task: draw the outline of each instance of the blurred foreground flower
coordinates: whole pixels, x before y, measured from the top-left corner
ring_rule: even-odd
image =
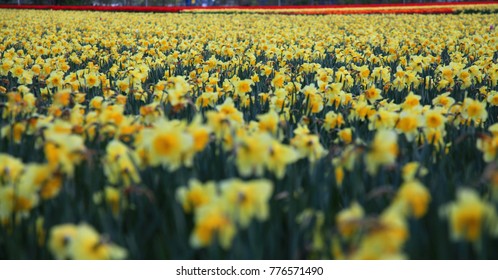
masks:
[[[471,189],[460,189],[457,194],[457,201],[448,204],[441,207],[440,212],[443,217],[447,217],[450,223],[451,237],[456,241],[460,240],[477,241],[481,236],[483,230],[489,230],[492,234],[496,233],[496,213],[493,206],[480,198],[477,192]]]
[[[51,252],[56,259],[94,260],[124,259],[127,255],[126,250],[109,242],[104,236],[102,236],[90,226],[86,224],[81,224],[77,226],[70,224],[64,224],[62,225],[56,226],[51,229],[49,241],[49,248]]]
[[[350,207],[343,210],[339,212],[339,213],[336,217],[336,221],[338,228],[340,234],[346,238],[350,238],[358,231],[360,226],[361,220],[364,216],[364,211],[360,204],[356,202],[353,202]]]
[[[397,135],[395,131],[389,130],[379,130],[375,135],[374,139],[372,143],[371,148],[367,155],[365,157],[365,163],[367,167],[367,171],[372,175],[376,174],[379,167],[381,166],[394,164],[399,151],[397,141]]]
[[[210,203],[198,209],[195,218],[195,227],[191,236],[190,242],[192,247],[196,248],[203,247],[210,245],[214,239],[218,241],[222,248],[228,249],[229,248],[236,233],[236,229],[235,225],[228,215],[228,212],[224,203],[219,202],[217,203]]]

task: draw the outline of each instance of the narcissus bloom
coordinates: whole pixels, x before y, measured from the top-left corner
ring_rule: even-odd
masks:
[[[239,171],[241,175],[246,176],[253,174],[260,176],[263,174],[264,167],[270,155],[270,147],[272,140],[271,136],[265,133],[260,133],[253,135],[247,135],[239,137],[237,142],[236,151],[236,164]]]
[[[370,150],[365,157],[365,163],[367,167],[367,171],[371,174],[375,174],[380,166],[394,164],[399,150],[397,142],[397,135],[394,131],[390,130],[380,130],[376,133],[371,145]]]
[[[61,89],[63,84],[63,79],[64,73],[60,71],[58,72],[53,72],[51,73],[49,78],[46,81],[48,89],[49,88],[54,88]]]
[[[492,106],[498,106],[498,91],[493,90],[493,91],[490,92],[486,99],[489,105]]]
[[[489,162],[491,162],[496,159],[497,152],[498,148],[498,136],[492,136],[484,135],[477,139],[476,145],[479,150],[483,152],[483,157],[484,161]]]
[[[488,112],[486,110],[486,104],[485,102],[481,102],[470,98],[466,98],[463,103],[463,107],[462,116],[467,120],[472,121],[476,124],[480,124],[486,120],[488,116]]]
[[[256,218],[261,221],[266,220],[269,215],[269,209],[268,205],[270,197],[273,191],[273,186],[271,182],[263,179],[247,181],[242,181],[238,179],[231,179],[221,183],[222,198],[227,202],[227,209],[229,212],[231,217],[243,227],[248,227],[252,218]]]
[[[439,129],[444,128],[445,123],[446,119],[443,115],[441,110],[437,109],[427,111],[424,115],[425,117],[425,127],[429,128],[430,129]]]
[[[406,110],[408,109],[412,109],[418,106],[419,106],[420,102],[421,96],[417,95],[412,92],[410,92],[406,98],[402,105],[402,108]]]
[[[265,114],[261,114],[257,116],[259,128],[261,131],[268,132],[274,135],[276,135],[278,129],[280,120],[279,115],[273,110],[271,110],[271,111]]]
[[[364,216],[364,211],[360,204],[354,201],[349,207],[342,210],[337,214],[336,219],[336,223],[338,227],[339,233],[346,238],[350,238],[356,233],[357,233],[360,228],[361,220]]]
[[[127,187],[133,184],[138,184],[141,180],[137,166],[139,162],[139,157],[134,151],[118,140],[113,140],[106,146],[106,155],[104,159],[104,171],[110,183],[114,185],[120,185]]]
[[[54,197],[58,195],[63,183],[63,176],[62,174],[52,170],[48,164],[28,164],[20,180],[19,184],[25,188],[35,188],[39,194],[42,199],[49,199]]]
[[[420,116],[416,112],[408,111],[403,111],[400,115],[397,123],[396,124],[396,130],[401,133],[404,133],[406,137],[409,141],[413,141],[419,133],[418,129],[422,124],[422,120]]]
[[[399,118],[398,114],[387,109],[381,108],[380,109],[369,116],[369,124],[368,128],[371,130],[377,130],[382,129],[380,130],[390,129],[394,128]]]
[[[50,232],[48,247],[51,252],[55,258],[60,260],[63,259],[69,259],[73,256],[70,250],[70,245],[76,236],[77,228],[74,224],[63,224],[52,228]]]
[[[128,93],[129,93],[130,89],[130,83],[129,79],[125,78],[127,79],[121,80],[116,81],[116,84],[118,88],[121,92]]]
[[[0,186],[6,185],[8,184],[12,184],[18,180],[24,170],[24,166],[23,162],[19,159],[10,155],[1,153],[0,156]]]
[[[3,138],[12,139],[14,143],[19,144],[21,144],[21,142],[26,130],[26,124],[23,122],[17,122],[12,125],[8,125],[3,127],[0,132],[0,137]]]
[[[74,236],[69,243],[69,255],[71,259],[80,260],[98,260],[121,259],[126,258],[127,254],[126,250],[114,244],[109,242],[106,238],[102,236],[90,226],[86,224],[82,224],[77,227]]]
[[[342,114],[341,113],[337,113],[333,111],[329,111],[325,116],[325,118],[323,128],[328,131],[332,130],[333,129],[342,127],[345,123],[345,121]]]
[[[59,133],[51,133],[46,136],[46,140],[44,147],[45,156],[49,165],[54,172],[59,171],[69,176],[73,176],[75,165],[81,162],[85,149],[83,138],[77,135],[71,135]]]
[[[0,224],[8,222],[12,217],[15,212],[18,215],[17,218],[24,217],[28,217],[31,210],[37,206],[39,202],[39,198],[36,187],[31,185],[21,184],[23,185],[9,185],[0,187]]]
[[[343,257],[365,259],[404,258],[404,249],[411,253],[411,245],[432,242],[405,243],[411,232],[425,231],[432,238],[432,225],[412,219],[424,217],[453,195],[452,191],[438,191],[437,200],[430,191],[447,186],[434,185],[447,177],[447,182],[476,183],[480,193],[461,194],[444,209],[454,240],[482,241],[475,244],[488,247],[488,235],[498,234],[498,220],[492,204],[498,197],[498,126],[497,122],[498,86],[496,15],[477,14],[461,16],[380,15],[314,16],[278,16],[259,13],[279,13],[285,11],[268,9],[237,14],[193,15],[198,10],[165,17],[152,14],[126,14],[67,12],[1,10],[0,36],[0,207],[0,230],[23,257],[40,257],[39,250],[19,251],[38,242],[41,248],[51,230],[49,249],[55,258],[107,259],[124,257],[106,238],[90,226],[67,224],[54,227],[54,222],[82,218],[94,222],[96,229],[108,229],[132,246],[132,257],[173,257],[178,250],[133,243],[145,213],[160,213],[164,219],[144,229],[145,237],[162,246],[179,241],[160,239],[190,234],[191,250],[180,256],[211,257],[220,251],[216,248],[197,249],[220,245],[224,248],[221,257],[238,257],[243,241],[252,240],[261,226],[274,228],[269,233],[285,238],[263,257],[285,256],[286,229],[292,237],[299,234],[298,257],[325,258],[330,243]],[[405,12],[414,10],[383,7],[370,7],[378,12]],[[317,9],[286,9],[285,13],[317,13]],[[450,11],[440,6],[415,12]],[[347,8],[347,13],[367,13],[366,9]],[[477,8],[473,5],[456,5],[452,10]],[[297,228],[287,227],[289,220],[298,218]],[[476,7],[485,11],[498,7],[494,4]],[[320,13],[338,13],[337,9],[320,9]],[[258,256],[258,245],[253,251],[241,256]],[[306,211],[296,217],[295,206]],[[50,212],[50,208],[60,210],[60,217]],[[206,32],[196,32],[200,24]],[[240,230],[240,240],[233,237]]]
[[[89,88],[91,88],[100,86],[101,82],[98,75],[94,72],[91,72],[86,75],[85,76],[86,86]]]
[[[327,151],[323,147],[320,142],[318,135],[309,134],[309,130],[304,126],[300,126],[294,130],[295,137],[291,139],[291,145],[296,148],[301,158],[308,158],[309,161],[313,163],[314,162],[326,155]]]
[[[243,123],[243,114],[236,108],[232,99],[231,98],[227,98],[223,104],[217,106],[216,108],[221,114],[229,119],[229,120],[239,124]]]
[[[345,144],[349,144],[352,143],[353,139],[353,130],[350,128],[346,128],[338,131],[338,135],[340,140]]]
[[[280,88],[284,86],[285,78],[285,74],[280,73],[276,73],[274,77],[271,82],[271,85],[276,88]]]
[[[190,239],[190,243],[192,247],[197,248],[206,247],[216,240],[222,248],[228,249],[229,248],[236,233],[236,227],[230,217],[226,208],[226,204],[222,202],[216,203],[209,203],[197,210],[195,216],[195,226]]]
[[[50,231],[49,243],[48,246],[53,256],[57,259],[93,260],[125,259],[127,254],[125,249],[111,243],[107,240],[99,235],[92,227],[86,224],[82,224],[77,226],[72,224],[64,224],[53,227]]]
[[[409,234],[407,222],[404,218],[402,210],[400,210],[397,204],[393,204],[383,211],[378,220],[378,225],[370,230],[362,240],[357,251],[355,251],[349,258],[356,259],[400,259],[404,258],[401,251],[402,247],[408,238]]]
[[[155,123],[154,128],[146,128],[142,130],[142,135],[138,144],[138,149],[144,149],[152,166],[162,165],[173,171],[177,169],[184,164],[190,166],[193,154],[194,140],[191,134],[187,132],[185,128],[182,124],[175,122],[170,122],[163,120],[161,120]]]
[[[217,199],[216,185],[212,182],[201,183],[201,182],[195,179],[191,179],[189,182],[188,187],[183,186],[183,187],[178,188],[176,194],[177,200],[181,203],[183,208],[186,213],[190,213],[199,208],[210,203],[211,203]]]
[[[404,182],[398,191],[396,199],[400,202],[405,203],[408,207],[409,212],[416,218],[420,218],[426,214],[431,197],[429,192],[426,187],[416,180]]]
[[[198,152],[202,151],[209,143],[212,130],[212,128],[206,125],[202,124],[202,119],[201,117],[197,115],[187,128],[187,131],[192,135],[194,143],[194,149],[197,153]]]
[[[168,95],[168,99],[169,103],[173,106],[178,106],[178,105],[182,106],[186,104],[187,102],[186,96],[189,92],[191,88],[191,87],[187,81],[184,76],[175,76],[177,77],[172,77],[168,79],[168,81],[172,86],[167,89]],[[143,77],[146,77],[147,75],[145,72]]]
[[[375,103],[375,101],[382,99],[381,92],[381,90],[376,88],[373,86],[371,86],[371,87],[365,90],[364,94],[369,103]]]
[[[255,83],[250,79],[246,79],[244,80],[240,80],[235,82],[235,94],[242,96],[251,91],[251,86]]]
[[[457,200],[442,207],[441,210],[441,214],[449,220],[451,232],[451,237],[455,240],[477,241],[481,236],[484,229],[495,223],[496,214],[493,206],[482,200],[479,196],[477,192],[471,189],[460,189],[457,194]]]
[[[441,94],[437,96],[432,100],[432,104],[436,106],[441,106],[445,108],[450,108],[455,102],[454,98],[450,97],[451,92],[446,92],[448,93]]]
[[[297,151],[293,147],[283,144],[276,140],[272,140],[272,142],[269,148],[269,156],[266,163],[267,169],[275,173],[276,178],[282,179],[285,175],[286,167],[290,164],[294,163],[299,159],[299,155]]]

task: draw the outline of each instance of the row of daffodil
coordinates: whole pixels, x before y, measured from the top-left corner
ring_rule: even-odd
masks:
[[[332,16],[328,17],[265,15],[164,15],[45,11],[4,11],[3,10],[0,75],[1,129],[0,153],[0,247],[7,258],[48,257],[44,250],[56,258],[84,259],[135,258],[256,258],[319,258],[490,257],[484,243],[498,234],[495,200],[498,196],[497,148],[498,72],[495,18],[487,15]],[[441,251],[419,255],[410,246],[429,246],[417,233],[427,232],[441,244]],[[469,241],[476,254],[452,253],[454,243]],[[16,19],[31,16],[37,24],[25,24]],[[110,234],[101,236],[91,225]],[[455,175],[452,168],[463,168]]]
[[[498,5],[490,2],[487,3],[483,2],[481,3],[452,3],[451,5],[438,3],[419,5],[415,4],[395,5],[383,5],[379,6],[375,5],[359,6],[352,7],[344,6],[333,6],[303,7],[297,8],[281,7],[275,8],[247,7],[239,8],[235,7],[209,8],[211,9],[195,8],[184,10],[181,12],[192,13],[252,13],[275,14],[356,14],[387,13],[475,13],[495,13],[498,9]]]
[[[453,8],[454,12],[459,13],[496,13],[498,10],[498,5],[494,3],[487,3],[489,4],[478,5],[474,5],[456,6]]]

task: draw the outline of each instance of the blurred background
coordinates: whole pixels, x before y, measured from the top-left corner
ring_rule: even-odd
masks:
[[[30,4],[39,5],[84,5],[107,6],[247,6],[260,5],[264,6],[275,5],[312,5],[355,4],[377,4],[400,3],[421,3],[428,2],[432,3],[437,2],[475,2],[473,1],[458,1],[436,0],[0,0],[0,4],[17,4],[26,5]]]

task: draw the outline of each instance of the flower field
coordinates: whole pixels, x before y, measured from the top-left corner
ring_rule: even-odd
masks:
[[[86,11],[136,12],[173,13],[246,13],[269,14],[286,14],[309,15],[344,14],[443,14],[476,13],[494,13],[498,12],[498,4],[491,1],[485,2],[449,2],[427,3],[393,4],[364,4],[332,5],[309,5],[287,6],[209,6],[205,7],[201,6],[86,6],[78,5],[70,6],[66,5],[62,6],[58,5],[22,5],[0,4],[0,8],[13,9],[59,10]]]
[[[121,12],[0,9],[0,230],[0,259],[498,259],[498,38],[496,13],[496,4],[474,6],[465,8],[483,13],[455,13],[458,9],[443,5],[450,14],[390,12],[402,10],[404,6],[389,7],[379,14],[308,15],[319,12],[289,9],[274,13],[246,12],[229,13],[218,10],[186,10],[179,13],[133,13]]]

